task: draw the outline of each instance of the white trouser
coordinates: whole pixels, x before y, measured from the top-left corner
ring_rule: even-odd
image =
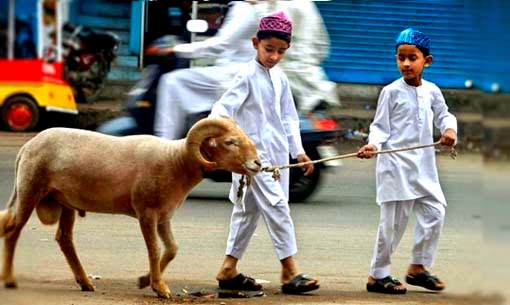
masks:
[[[277,256],[279,260],[295,255],[297,252],[297,246],[293,222],[290,213],[290,209],[288,203],[283,199],[274,206],[267,200],[254,200],[254,198],[263,196],[247,196],[244,203],[244,209],[242,204],[235,204],[232,212],[229,235],[225,254],[230,255],[238,259],[241,259],[257,226],[260,215],[263,218],[272,241]],[[256,183],[252,183],[250,187],[252,192],[261,192]]]
[[[177,70],[163,75],[158,83],[157,98],[154,127],[155,134],[160,137],[167,139],[178,139],[185,136],[186,118],[188,115],[207,111],[210,111],[213,105],[221,96],[228,87],[228,83],[232,80],[239,70],[240,65],[233,65],[229,66],[217,66],[193,68]]]
[[[437,250],[440,235],[444,221],[445,213],[445,206],[432,196],[419,198],[414,200],[385,202],[380,204],[380,221],[373,255],[370,268],[370,275],[376,279],[380,279],[391,275],[391,256],[397,248],[408,222],[410,213],[413,212],[416,216],[416,225],[414,231],[414,235],[411,264],[420,264],[430,268],[433,265]]]

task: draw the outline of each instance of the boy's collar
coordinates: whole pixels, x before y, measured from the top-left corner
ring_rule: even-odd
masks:
[[[271,69],[266,67],[255,58],[253,59],[258,66],[263,69],[268,71]]]

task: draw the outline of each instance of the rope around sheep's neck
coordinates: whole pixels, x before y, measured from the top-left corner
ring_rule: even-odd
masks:
[[[283,169],[303,166],[303,165],[320,163],[329,161],[334,160],[347,158],[352,157],[358,157],[358,152],[334,156],[321,159],[298,163],[286,165],[278,166],[272,166],[264,167],[259,171],[269,172],[273,172],[273,176],[272,176],[275,180],[279,180],[281,175],[280,170]],[[440,141],[438,141],[433,143],[403,148],[392,149],[377,151],[373,152],[374,155],[399,152],[419,149],[436,146],[440,144]],[[246,184],[244,180],[246,176],[242,175],[239,181],[240,183],[237,193],[238,200],[242,197],[243,193],[243,188],[245,184],[249,185],[250,181],[249,176]],[[452,145],[450,152],[450,156],[455,160],[457,153],[454,147]]]

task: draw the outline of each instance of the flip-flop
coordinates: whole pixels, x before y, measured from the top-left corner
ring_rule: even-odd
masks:
[[[255,279],[248,276],[246,276],[240,273],[233,278],[226,280],[219,280],[218,282],[220,289],[237,290],[254,291],[258,291],[262,289],[262,285],[258,284]]]
[[[300,274],[295,277],[288,283],[282,285],[281,287],[282,293],[287,294],[300,294],[314,290],[318,289],[320,287],[316,282],[316,280],[312,279],[312,278],[305,274]],[[315,281],[315,283],[314,284],[310,284],[311,281]]]
[[[381,279],[377,279],[372,283],[367,283],[366,286],[367,291],[372,292],[390,294],[404,294],[408,291],[407,290],[406,288],[402,289],[396,289],[397,286],[402,285],[400,281],[395,278],[394,279],[391,275]]]
[[[442,286],[438,286],[439,284],[439,280],[437,276],[432,275],[427,271],[426,271],[414,276],[408,274],[406,277],[406,282],[411,285],[419,286],[433,291],[440,291],[444,289],[444,285]]]

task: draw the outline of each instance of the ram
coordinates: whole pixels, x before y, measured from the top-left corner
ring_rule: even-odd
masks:
[[[56,239],[78,283],[83,291],[94,291],[93,284],[87,276],[77,255],[73,242],[73,227],[77,211],[82,217],[86,211],[100,213],[123,214],[138,218],[149,256],[149,273],[139,278],[139,288],[150,286],[159,297],[168,298],[172,295],[161,275],[167,265],[176,256],[177,246],[172,236],[170,220],[173,213],[182,203],[188,194],[203,178],[205,172],[222,169],[250,176],[254,175],[261,169],[255,146],[232,120],[225,118],[206,118],[194,125],[185,139],[170,141],[147,135],[116,137],[79,129],[54,128],[43,131],[21,147],[16,159],[14,188],[6,209],[0,212],[0,237],[5,236],[3,278],[6,288],[16,288],[17,284],[13,271],[14,250],[22,229],[35,209],[42,224],[58,224]],[[164,245],[162,256],[158,245],[157,234]]]

